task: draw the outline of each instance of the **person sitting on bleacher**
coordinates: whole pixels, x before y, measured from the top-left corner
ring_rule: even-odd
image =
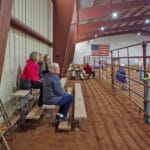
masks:
[[[45,76],[49,71],[48,68],[51,63],[51,59],[49,55],[47,54],[44,55],[44,60],[42,64],[43,75]]]
[[[41,80],[42,80],[42,79],[44,76],[42,68],[43,63],[44,59],[43,55],[40,53],[39,54],[38,64],[39,68],[39,76]]]
[[[58,75],[60,72],[59,64],[55,63],[52,63],[49,67],[49,73],[46,74],[43,80],[43,103],[47,105],[60,105],[59,110],[56,116],[56,121],[60,121],[69,120],[69,118],[67,116],[68,112],[70,107],[73,102],[74,98],[71,94],[66,93],[62,86]]]
[[[122,64],[121,63],[121,67],[117,70],[116,75],[116,80],[118,81],[122,84],[120,88],[120,89],[125,90],[127,90],[127,87],[124,85],[127,83],[126,72],[124,68],[122,67],[126,65]]]
[[[92,74],[93,75],[93,79],[95,79],[95,71],[92,70],[91,66],[87,63],[85,67],[84,68],[85,71],[88,76],[88,79],[91,75]]]
[[[26,64],[23,70],[21,77],[23,81],[30,81],[31,83],[31,87],[29,88],[40,89],[40,94],[38,104],[40,106],[42,106],[43,102],[42,101],[42,83],[39,77],[39,67],[37,63],[38,59],[38,52],[32,52],[30,55],[29,59],[28,59]],[[24,86],[23,89],[25,88]]]

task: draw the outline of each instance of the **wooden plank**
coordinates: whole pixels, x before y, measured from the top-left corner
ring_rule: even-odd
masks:
[[[68,87],[67,89],[67,93],[72,94],[73,92],[73,88],[72,87]]]
[[[10,128],[11,127],[12,127],[17,123],[20,118],[20,114],[16,114],[18,115],[12,115],[12,116],[8,118],[11,124]],[[6,131],[8,127],[7,126],[5,122],[2,122],[0,125],[0,129],[4,131],[5,129]]]
[[[13,126],[17,123],[20,118],[20,114],[13,116],[10,118],[11,126]]]
[[[66,83],[67,79],[67,78],[61,78],[61,82],[63,89]]]
[[[42,108],[45,109],[54,109],[55,107],[55,105],[47,105],[46,104],[42,105]]]
[[[74,118],[75,120],[79,120],[82,119],[87,118],[86,109],[85,110],[85,105],[84,101],[81,87],[80,83],[75,83],[75,105],[74,114]]]
[[[68,121],[63,121],[61,122],[60,122],[58,126],[58,130],[64,131],[71,130],[71,125],[68,124]]]
[[[58,126],[58,130],[64,131],[71,130],[71,125],[68,124],[68,121],[63,121],[61,122],[60,122]],[[67,92],[67,93],[72,94],[73,92],[73,88],[72,87],[68,87]],[[69,116],[69,115],[70,114],[66,115]]]
[[[13,96],[24,97],[30,94],[30,90],[19,90],[14,93],[10,95]]]
[[[37,106],[35,107],[30,111],[26,117],[26,119],[39,119],[41,116],[44,110],[43,108]]]

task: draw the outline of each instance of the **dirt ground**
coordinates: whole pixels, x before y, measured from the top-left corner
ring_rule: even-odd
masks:
[[[57,132],[54,127],[49,124],[50,119],[48,114],[44,114],[44,116],[38,121],[28,121],[24,129],[16,128],[16,140],[13,142],[9,142],[13,150],[75,150],[135,150],[150,150],[150,125],[145,125],[143,122],[143,114],[139,117],[139,109],[132,103],[119,91],[114,95],[112,92],[110,85],[106,81],[102,80],[95,79],[91,79],[87,80],[81,80],[71,81],[67,82],[67,86],[71,85],[75,82],[80,82],[82,86],[85,102],[88,119],[81,124],[81,130],[77,131]]]

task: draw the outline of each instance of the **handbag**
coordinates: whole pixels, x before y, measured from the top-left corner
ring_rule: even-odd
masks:
[[[30,90],[31,88],[31,81],[32,80],[28,79],[25,80],[21,78],[20,84],[20,88],[26,90]]]

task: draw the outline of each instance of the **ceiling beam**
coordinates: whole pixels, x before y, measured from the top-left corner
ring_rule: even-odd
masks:
[[[99,34],[97,38],[99,38],[109,36],[114,36],[119,35],[132,33],[136,33],[140,31],[141,30],[135,29],[133,30],[125,31],[117,32],[117,31],[114,33],[113,33]],[[90,36],[84,36],[79,38],[77,42],[77,43],[90,40],[95,38],[93,38],[93,37],[89,35]]]
[[[7,39],[10,26],[10,21],[12,6],[12,1],[14,0],[0,0],[0,84],[1,82],[2,73],[4,61],[6,48],[7,43]]]
[[[111,26],[115,24],[125,23],[127,22],[131,22],[131,20],[134,21],[138,21],[143,20],[147,18],[150,18],[150,13],[149,15],[145,15],[132,17],[121,18],[116,20],[107,21],[99,22],[101,21],[92,23],[78,25],[78,31],[79,33],[86,32],[94,31],[95,30],[100,29],[101,26]]]
[[[104,31],[103,32],[99,30],[96,30],[92,32],[87,32],[76,35],[79,37],[77,38],[79,42],[81,38],[82,40],[82,37],[86,38],[86,37],[91,39],[96,38],[93,36],[97,35],[97,36],[101,35],[99,36],[103,35],[108,34],[112,35],[110,34],[115,33],[119,32],[117,33],[124,32],[133,31],[133,29],[136,30],[141,30],[143,28],[150,27],[150,24],[146,24],[142,23],[144,24],[134,25],[129,25],[121,27],[112,28]]]
[[[68,65],[72,62],[73,58],[72,56],[74,56],[75,46],[76,41],[75,37],[76,31],[76,25],[74,24],[75,25],[71,25],[69,34],[67,44],[65,57],[62,69],[62,75],[65,75],[67,71],[68,67]]]
[[[116,11],[121,11],[125,9],[129,9],[137,7],[143,7],[149,5],[150,5],[150,1],[148,0],[137,0],[135,1],[130,1],[118,3],[114,3],[107,5],[102,5],[94,7],[87,8],[81,9],[79,11],[79,21],[86,21],[86,20],[99,18],[103,16],[110,15],[111,12]]]
[[[142,35],[146,36],[150,36],[150,31],[141,29],[139,31]]]

